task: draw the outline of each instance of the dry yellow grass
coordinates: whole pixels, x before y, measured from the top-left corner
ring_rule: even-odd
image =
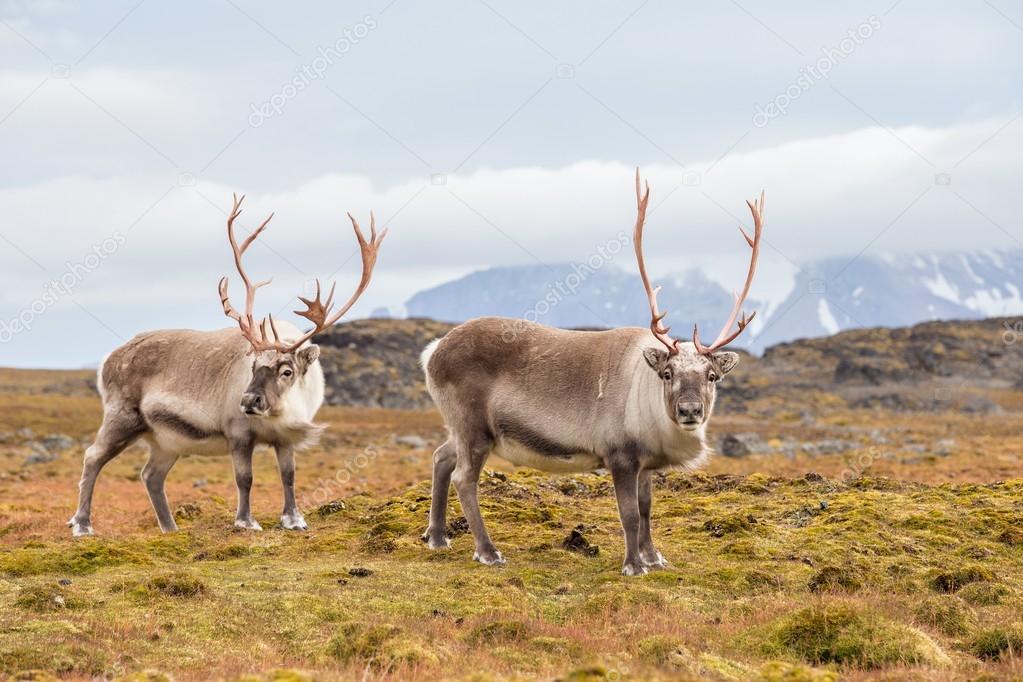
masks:
[[[991,483],[1023,476],[1023,424],[1016,394],[991,394],[1008,412],[998,415],[902,414],[834,409],[811,423],[795,417],[768,423],[746,416],[718,415],[715,430],[759,432],[767,441],[842,439],[856,444],[841,455],[715,458],[704,473],[663,477],[654,496],[655,536],[673,568],[630,581],[617,574],[623,549],[608,480],[598,476],[554,477],[526,472],[486,477],[480,497],[495,540],[511,562],[503,570],[472,564],[470,536],[456,535],[452,551],[430,553],[418,540],[426,516],[431,451],[396,445],[394,435],[416,434],[437,445],[444,433],[436,413],[327,408],[320,415],[330,426],[323,444],[300,459],[298,485],[311,528],[307,534],[275,530],[281,495],[271,454],[257,454],[254,512],[267,531],[257,535],[232,529],[234,486],[228,457],[198,457],[181,460],[168,479],[168,496],[182,514],[180,534],[160,535],[138,476],[145,452],[133,448],[106,468],[97,487],[94,522],[99,538],[73,542],[64,523],[74,510],[82,445],[51,462],[24,467],[25,448],[15,439],[0,448],[0,674],[38,667],[74,680],[160,670],[180,680],[235,679],[251,674],[301,680],[298,670],[319,679],[700,679],[808,680],[813,679],[1007,679],[1023,675],[1018,644],[1023,622],[1023,482]],[[42,391],[79,378],[2,372],[0,380],[0,433],[25,427],[88,439],[100,421],[97,398]],[[600,551],[595,558],[564,550],[560,543],[578,523]],[[954,438],[951,454],[941,454],[935,443]],[[370,445],[373,466],[359,466]],[[880,445],[870,433],[877,428],[888,441]]]

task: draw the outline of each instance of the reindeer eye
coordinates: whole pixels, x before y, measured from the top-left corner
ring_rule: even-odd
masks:
[[[290,368],[285,367],[280,373],[281,376],[286,378],[292,376],[293,372]]]
[[[709,373],[709,377],[708,378],[710,382],[714,382],[718,381],[719,377],[716,373],[712,371],[712,372]]]
[[[670,380],[672,376],[670,370],[664,370],[661,374],[662,379],[666,380]]]

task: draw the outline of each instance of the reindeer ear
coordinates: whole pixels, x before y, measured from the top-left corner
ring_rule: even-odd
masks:
[[[664,350],[659,348],[650,347],[643,350],[643,354],[646,361],[655,371],[661,371],[666,365],[668,357],[668,353]]]
[[[320,355],[320,349],[318,345],[312,344],[299,350],[297,354],[301,369],[300,373],[304,375],[306,371],[311,365],[317,361]]]
[[[730,372],[739,362],[739,356],[737,353],[730,351],[723,351],[719,352],[715,352],[712,356],[718,367],[722,376]]]

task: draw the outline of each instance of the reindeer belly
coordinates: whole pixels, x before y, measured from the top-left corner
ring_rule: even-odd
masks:
[[[499,438],[496,443],[493,454],[517,466],[523,466],[553,473],[577,473],[593,471],[603,466],[603,462],[597,457],[591,453],[561,453],[539,452],[517,441],[507,438]]]
[[[225,454],[227,450],[226,440],[220,432],[205,425],[201,419],[194,415],[189,415],[176,404],[151,399],[143,401],[142,410],[143,416],[150,429],[148,439],[152,444],[169,453],[190,454]]]

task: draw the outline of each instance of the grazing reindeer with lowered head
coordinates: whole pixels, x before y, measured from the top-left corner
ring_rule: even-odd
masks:
[[[567,331],[507,318],[480,318],[463,323],[423,350],[422,358],[428,389],[448,425],[449,437],[435,452],[431,512],[424,540],[432,548],[447,547],[446,514],[449,485],[452,480],[475,542],[474,559],[488,565],[505,563],[486,531],[477,499],[478,481],[483,465],[492,453],[515,464],[552,472],[581,472],[607,468],[612,477],[626,544],[623,574],[632,576],[667,564],[652,542],[650,522],[653,471],[674,466],[695,467],[709,455],[705,431],[715,403],[717,382],[737,365],[738,354],[720,349],[735,339],[753,319],[741,312],[755,273],[763,226],[763,199],[749,203],[755,231],[752,238],[740,227],[752,253],[745,283],[722,330],[711,344],[704,345],[695,326],[691,344],[670,337],[644,264],[642,238],[650,187],[642,194],[638,169],[636,176],[637,214],[633,244],[652,315],[650,329],[622,328],[605,331]]]
[[[253,283],[243,268],[242,257],[250,245],[266,228],[273,214],[239,244],[233,229],[244,197],[236,197],[226,225],[235,264],[246,290],[244,314],[235,309],[229,300],[227,277],[220,280],[219,291],[224,313],[237,322],[238,327],[215,331],[165,330],[142,333],[107,356],[98,370],[98,385],[105,413],[95,442],[85,451],[78,509],[69,522],[74,536],[92,535],[91,504],[96,479],[101,469],[131,444],[142,438],[149,446],[149,457],[141,474],[162,532],[177,530],[164,490],[166,476],[180,455],[188,454],[219,454],[227,450],[232,455],[238,498],[235,527],[261,531],[249,508],[253,449],[259,444],[274,446],[285,496],[281,524],[286,529],[303,530],[307,527],[294,497],[295,451],[316,441],[323,427],[311,422],[324,399],[324,379],[317,346],[309,343],[312,337],[336,323],[356,302],[368,286],[386,229],[378,235],[371,213],[371,236],[367,242],[356,220],[349,214],[361,250],[362,274],[359,285],[346,304],[332,314],[335,283],[325,303],[321,300],[319,280],[315,299],[300,298],[307,310],[294,312],[312,322],[314,327],[303,334],[292,324],[275,322],[272,316],[257,323],[253,315],[255,292],[270,281]]]

